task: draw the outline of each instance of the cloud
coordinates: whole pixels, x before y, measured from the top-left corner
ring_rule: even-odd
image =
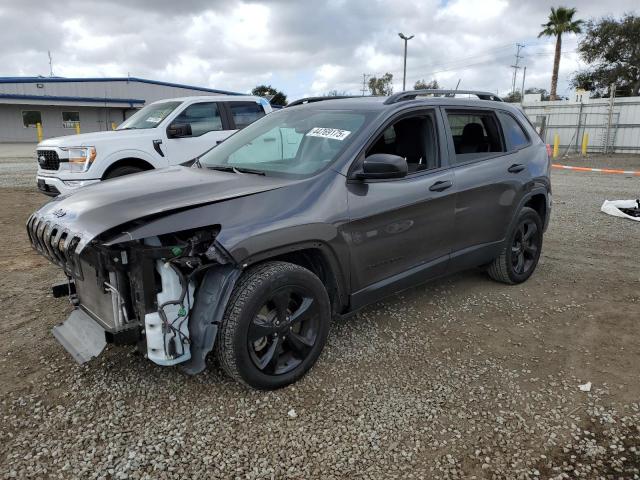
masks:
[[[516,42],[526,44],[520,65],[527,65],[527,85],[549,88],[553,49],[553,39],[536,39],[554,1],[496,0],[362,0],[297,1],[275,0],[254,1],[168,0],[59,0],[55,2],[0,0],[0,76],[49,74],[47,50],[52,51],[55,74],[63,76],[108,76],[129,75],[246,92],[259,83],[271,83],[294,99],[302,95],[323,93],[333,89],[360,94],[363,73],[377,75],[392,72],[396,91],[402,84],[403,44],[397,35],[400,31],[416,37],[408,42],[407,85],[411,86],[416,80],[437,78],[442,86],[454,88],[460,78],[462,88],[476,88],[505,93],[510,89]],[[606,4],[595,0],[581,0],[577,6],[580,19],[637,10],[636,0],[620,0]],[[567,92],[569,75],[581,65],[575,53],[577,37],[568,35],[564,40],[560,76],[560,93]]]

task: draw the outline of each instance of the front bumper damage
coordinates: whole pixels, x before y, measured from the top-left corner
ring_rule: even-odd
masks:
[[[217,231],[203,230],[174,234],[107,246],[96,239],[89,241],[81,234],[71,231],[60,222],[34,214],[27,221],[27,230],[32,244],[37,251],[64,269],[68,282],[67,287],[56,286],[57,294],[67,294],[75,308],[67,320],[53,329],[53,335],[78,363],[84,363],[99,355],[108,343],[119,345],[135,345],[139,352],[154,363],[165,366],[180,364],[187,373],[194,374],[204,370],[206,356],[213,348],[219,323],[240,271],[223,249],[214,241]]]

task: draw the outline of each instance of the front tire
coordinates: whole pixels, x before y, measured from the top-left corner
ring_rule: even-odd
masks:
[[[537,265],[541,252],[543,237],[543,226],[539,215],[535,210],[528,207],[523,207],[514,226],[507,237],[500,254],[490,265],[487,271],[491,278],[502,283],[517,284],[524,282],[532,275]]]
[[[144,171],[142,168],[128,165],[117,167],[107,173],[104,178],[106,180],[123,176],[141,172]]]
[[[258,389],[271,390],[283,387],[297,381],[315,364],[326,342],[331,314],[330,303],[327,292],[319,278],[307,269],[294,264],[283,262],[269,262],[249,269],[240,279],[233,292],[226,309],[216,343],[216,356],[224,371],[237,381]]]

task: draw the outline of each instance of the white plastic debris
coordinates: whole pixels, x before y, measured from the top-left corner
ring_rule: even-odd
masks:
[[[639,205],[636,200],[612,200],[614,201],[605,200],[601,207],[601,211],[610,215],[623,218],[629,219],[635,221],[640,221],[640,217],[634,217],[625,213],[620,210],[620,208],[635,208]]]
[[[587,383],[579,385],[579,389],[584,392],[590,392],[592,384],[591,382],[587,382]]]
[[[298,416],[296,412],[293,408],[289,410],[288,413],[287,413],[290,418],[297,418],[297,416]]]

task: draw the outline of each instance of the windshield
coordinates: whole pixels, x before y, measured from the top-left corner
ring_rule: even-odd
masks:
[[[180,101],[169,101],[171,102],[154,103],[143,108],[117,127],[117,130],[136,129],[145,129],[154,128],[158,125],[173,111],[183,102]]]
[[[248,170],[269,174],[284,174],[299,177],[311,175],[327,167],[347,148],[363,125],[369,113],[363,112],[354,112],[290,108],[272,113],[234,134],[218,146],[207,152],[199,159],[199,164],[206,168],[234,168],[241,172]]]

